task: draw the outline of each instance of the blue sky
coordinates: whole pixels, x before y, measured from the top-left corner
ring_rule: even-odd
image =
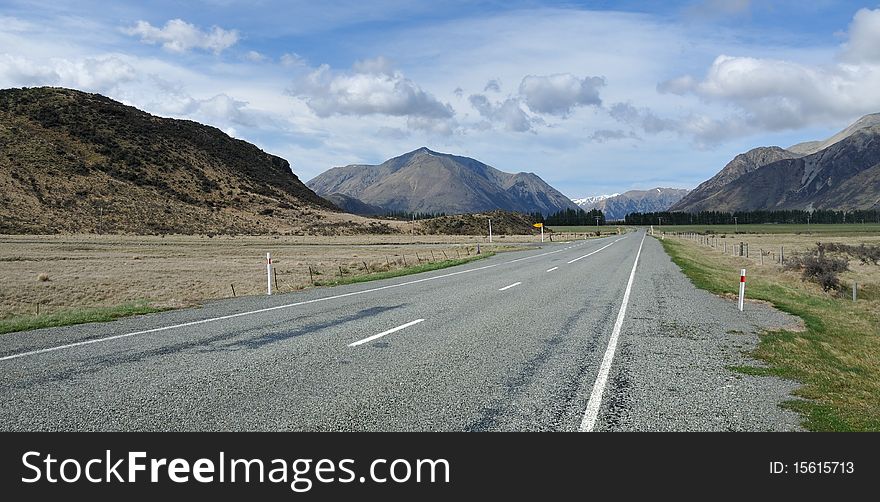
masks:
[[[736,154],[760,145],[786,145],[829,136],[862,115],[880,111],[880,5],[876,2],[707,0],[675,2],[636,1],[552,2],[522,1],[463,2],[365,1],[296,2],[216,0],[181,2],[58,2],[1,0],[0,5],[0,87],[55,85],[101,93],[158,115],[190,119],[213,125],[287,159],[304,182],[336,165],[379,162],[421,146],[473,157],[505,171],[533,171],[567,195],[575,197],[659,186],[692,187],[714,174]]]

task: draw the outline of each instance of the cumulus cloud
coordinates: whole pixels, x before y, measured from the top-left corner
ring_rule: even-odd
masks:
[[[497,92],[501,92],[501,85],[499,79],[492,79],[488,81],[483,90],[483,92],[490,92],[488,91]]]
[[[836,64],[812,65],[787,60],[721,55],[716,58],[701,79],[686,74],[658,84],[657,90],[662,93],[697,96],[705,101],[733,106],[733,112],[723,119],[712,119],[695,114],[680,123],[681,128],[692,132],[699,139],[709,140],[734,137],[759,131],[775,131],[800,128],[805,125],[847,120],[880,109],[880,10],[861,9],[856,13],[850,26],[847,42],[840,47],[840,58]]]
[[[652,134],[678,129],[678,125],[676,121],[659,117],[652,111],[648,108],[637,108],[629,103],[615,103],[608,110],[610,116],[619,122],[642,129],[645,133]]]
[[[294,53],[286,53],[281,56],[280,61],[283,66],[291,67],[306,66],[306,60],[298,54]]]
[[[469,102],[478,112],[483,117],[487,119],[491,122],[501,123],[508,131],[523,132],[531,130],[533,121],[520,106],[519,100],[512,98],[508,98],[502,102],[496,103],[491,102],[486,95],[479,94],[469,96]]]
[[[564,117],[568,116],[574,107],[592,105],[602,105],[598,90],[606,84],[603,77],[586,77],[581,79],[569,73],[545,76],[538,76],[530,75],[523,78],[519,88],[519,92],[527,106],[534,112]]]
[[[96,92],[106,92],[118,85],[136,79],[136,69],[118,57],[112,56],[93,58],[71,59],[57,58],[41,61],[8,54],[0,54],[0,81],[9,86],[28,86],[51,85],[69,87]]]
[[[195,26],[180,19],[171,19],[162,27],[155,27],[146,21],[140,20],[134,26],[123,29],[126,34],[139,37],[142,42],[149,44],[161,44],[163,48],[172,52],[182,53],[194,49],[208,50],[218,54],[237,43],[240,37],[236,30],[226,30],[216,26],[212,27],[209,31],[204,31]]]
[[[288,94],[303,100],[312,111],[321,118],[333,115],[347,115],[360,116],[376,114],[393,116],[426,118],[431,119],[449,119],[455,114],[449,105],[443,103],[400,72],[392,69],[383,58],[357,62],[351,72],[335,72],[326,64],[296,80],[288,90]]]
[[[849,27],[849,41],[844,45],[842,56],[846,61],[858,63],[862,62],[875,63],[880,63],[880,9],[872,10],[862,8],[857,11]]]

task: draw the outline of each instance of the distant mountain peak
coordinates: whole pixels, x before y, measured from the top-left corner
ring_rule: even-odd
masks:
[[[510,173],[501,171],[472,158],[436,152],[423,147],[391,159],[379,165],[352,165],[333,168],[306,183],[320,195],[341,194],[357,199],[364,204],[381,207],[389,211],[458,214],[493,210],[497,209],[524,212],[540,212],[546,215],[576,207],[569,199],[532,173]]]
[[[618,194],[601,195],[572,200],[584,210],[598,209],[603,211],[608,220],[622,219],[628,214],[634,212],[647,212],[664,211],[677,202],[689,192],[685,189],[657,187],[646,190],[633,190]]]

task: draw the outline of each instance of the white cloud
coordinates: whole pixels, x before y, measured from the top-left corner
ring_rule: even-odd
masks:
[[[122,30],[126,34],[140,37],[142,42],[150,44],[161,44],[166,50],[179,53],[188,51],[192,49],[199,49],[208,50],[218,54],[237,43],[239,39],[238,30],[226,30],[216,26],[212,27],[209,31],[204,31],[195,26],[180,19],[168,20],[163,28],[155,27],[146,21],[140,20],[133,26]]]
[[[863,62],[872,63],[880,63],[880,9],[873,10],[865,9],[860,9],[855,15],[849,27],[849,41],[844,45],[842,57],[847,61],[857,63]]]
[[[676,121],[659,117],[647,107],[637,108],[629,103],[621,103],[614,103],[609,109],[609,115],[617,121],[634,127],[638,127],[648,134],[654,134],[666,131],[678,130],[679,126]]]
[[[116,56],[74,59],[56,58],[41,61],[8,54],[0,54],[0,82],[8,86],[35,86],[48,85],[69,87],[96,92],[107,92],[122,83],[136,79],[136,69]]]
[[[455,114],[450,106],[441,102],[399,71],[392,70],[386,60],[379,58],[359,62],[354,65],[354,70],[350,72],[335,72],[325,65],[294,81],[288,92],[292,96],[302,99],[317,116],[347,115],[360,116],[377,114],[382,115],[436,119],[449,119]]]
[[[280,61],[282,65],[289,67],[305,67],[307,64],[304,58],[299,55],[295,53],[286,53],[281,56]]]
[[[715,58],[702,80],[686,74],[658,84],[659,93],[699,97],[705,102],[732,107],[724,118],[713,118],[695,113],[681,120],[680,129],[694,135],[698,142],[711,142],[759,132],[793,130],[806,126],[850,121],[859,116],[880,110],[880,10],[861,9],[856,13],[851,24],[847,42],[840,47],[839,60],[830,64],[810,64],[784,59],[720,55]]]
[[[252,62],[262,62],[267,60],[268,58],[264,55],[257,51],[250,50],[245,55],[245,59]]]
[[[526,132],[532,130],[533,119],[530,118],[522,108],[518,99],[509,98],[500,103],[492,103],[485,95],[479,94],[469,96],[469,102],[478,112],[483,117],[492,122],[497,122],[502,124],[506,130],[517,132]]]
[[[599,89],[605,85],[605,80],[600,77],[586,77],[581,79],[569,73],[564,73],[545,76],[538,76],[530,75],[523,78],[519,88],[519,92],[529,109],[535,112],[565,117],[569,115],[574,107],[590,105],[600,105]]]

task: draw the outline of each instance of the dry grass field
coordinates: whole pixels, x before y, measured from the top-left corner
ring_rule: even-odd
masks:
[[[437,236],[396,234],[325,237],[301,236],[259,237],[141,236],[78,235],[74,236],[0,236],[0,320],[36,314],[38,307],[41,315],[72,309],[114,307],[125,304],[140,303],[156,308],[175,308],[196,305],[202,301],[233,296],[233,286],[237,296],[264,294],[266,286],[265,255],[271,252],[277,275],[278,291],[287,292],[309,286],[312,280],[324,282],[338,278],[341,270],[345,278],[372,272],[384,271],[475,255],[477,243],[485,251],[507,251],[520,244],[539,242],[536,236],[496,236],[492,245],[482,236]]]

